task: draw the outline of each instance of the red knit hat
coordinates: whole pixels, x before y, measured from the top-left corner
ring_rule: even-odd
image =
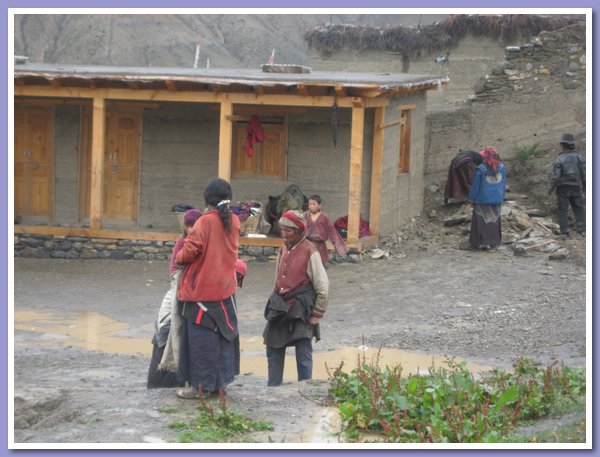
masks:
[[[302,232],[306,231],[306,224],[304,216],[299,212],[295,210],[289,210],[282,214],[279,220],[279,225],[282,226],[301,230]]]

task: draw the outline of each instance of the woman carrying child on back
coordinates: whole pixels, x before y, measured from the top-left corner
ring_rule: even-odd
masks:
[[[179,353],[179,339],[181,323],[181,318],[177,311],[177,289],[183,268],[178,266],[176,262],[176,255],[182,247],[186,237],[191,231],[195,223],[202,214],[199,209],[189,209],[184,213],[183,228],[183,234],[176,242],[172,251],[170,263],[170,272],[171,278],[170,287],[162,301],[155,324],[155,333],[152,340],[153,346],[152,356],[148,373],[147,388],[174,387],[184,385],[176,380],[177,364]],[[172,326],[172,320],[175,321]]]

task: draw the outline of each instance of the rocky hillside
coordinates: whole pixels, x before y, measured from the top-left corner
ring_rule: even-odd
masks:
[[[159,15],[16,15],[14,27],[15,54],[28,56],[33,63],[87,64],[126,66],[194,66],[196,45],[200,44],[199,66],[206,66],[207,60],[212,68],[253,68],[265,63],[275,48],[275,63],[291,63],[308,65],[308,46],[303,35],[316,24],[354,24],[363,26],[408,25],[430,24],[447,16],[441,15],[240,15],[188,15],[163,14]]]

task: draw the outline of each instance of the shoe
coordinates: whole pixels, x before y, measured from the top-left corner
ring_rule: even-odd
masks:
[[[192,387],[183,387],[185,388],[180,388],[176,390],[176,396],[183,399],[198,399],[198,391],[196,388]]]

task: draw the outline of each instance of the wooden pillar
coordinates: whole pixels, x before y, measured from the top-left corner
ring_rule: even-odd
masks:
[[[364,127],[364,106],[353,107],[352,112],[351,140],[350,163],[348,221],[348,227],[347,242],[351,245],[357,245],[359,238],[361,195],[361,183],[362,171],[363,149]]]
[[[90,229],[102,229],[103,198],[104,151],[105,147],[105,120],[106,116],[105,107],[105,99],[97,97],[93,101],[92,124],[91,164],[90,193]]]
[[[369,227],[372,235],[380,236],[381,201],[382,183],[383,151],[384,139],[384,128],[383,130],[385,107],[375,108],[374,115],[374,130],[373,147],[372,170],[371,176],[370,207]]]
[[[233,112],[233,106],[231,102],[227,101],[221,103],[220,116],[219,156],[218,159],[218,176],[230,182],[231,180],[232,145],[233,123],[231,119]]]

